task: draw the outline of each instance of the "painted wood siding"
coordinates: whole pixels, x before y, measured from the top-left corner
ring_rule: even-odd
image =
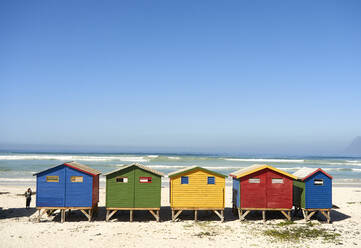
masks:
[[[106,176],[106,208],[134,208],[134,171],[133,167],[131,167],[114,173]],[[128,183],[122,183],[116,182],[116,177],[124,177],[128,178]]]
[[[36,207],[65,207],[65,171],[64,167],[57,167],[47,171],[43,173],[38,174],[37,177],[36,202]],[[47,182],[46,179],[47,176],[59,176],[59,182]]]
[[[305,183],[301,181],[295,180],[293,182],[293,205],[296,207],[305,208]]]
[[[159,176],[143,170],[139,168],[136,167],[134,168],[135,172],[135,196],[134,207],[137,208],[160,208],[161,200],[161,177]],[[151,177],[153,182],[149,183],[140,183],[139,180],[140,177]]]
[[[240,181],[240,204],[241,208],[266,208],[266,177],[265,170],[262,170],[243,177],[239,179]],[[259,179],[259,183],[251,183],[250,184],[249,179]]]
[[[196,170],[171,178],[171,208],[217,208],[221,209],[224,208],[225,178],[205,172],[201,170]],[[181,184],[181,176],[189,176],[189,184]],[[207,176],[215,176],[215,184],[207,184]]]
[[[99,175],[93,177],[93,185],[92,200],[92,204],[93,206],[97,205],[97,204],[99,201]]]
[[[278,209],[283,208],[287,209],[291,209],[293,204],[292,199],[293,184],[293,180],[289,178],[284,175],[269,169],[263,169],[265,170],[258,171],[246,176],[240,178],[240,189],[241,193],[240,198],[240,202],[241,208],[259,208]],[[272,183],[273,178],[277,180],[281,179],[284,181],[281,183]],[[260,179],[259,183],[251,183],[249,179]]]
[[[240,206],[240,181],[237,179],[233,178],[232,183],[233,181],[232,194],[232,199],[233,207],[239,208]]]
[[[332,208],[332,179],[331,179],[321,172],[318,172],[306,179],[305,184],[306,196],[305,207],[308,208],[321,208],[319,209],[328,208]],[[323,185],[314,185],[314,179],[323,179]]]
[[[65,199],[65,207],[92,207],[92,198],[93,180],[93,176],[75,169],[69,167],[65,167],[66,175],[66,183],[65,190],[66,194]],[[83,177],[83,182],[71,182],[71,176],[76,176]]]

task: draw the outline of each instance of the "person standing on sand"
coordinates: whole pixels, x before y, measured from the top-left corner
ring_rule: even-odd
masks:
[[[29,187],[25,193],[26,201],[26,209],[30,208],[30,205],[32,192],[30,188]]]

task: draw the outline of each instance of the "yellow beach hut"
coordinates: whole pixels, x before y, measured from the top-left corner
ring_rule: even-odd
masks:
[[[170,204],[172,211],[172,219],[173,221],[180,215],[183,210],[194,210],[194,218],[197,222],[197,212],[200,210],[206,210],[213,211],[223,222],[224,218],[225,198],[225,175],[197,166],[191,166],[168,174],[170,181]]]

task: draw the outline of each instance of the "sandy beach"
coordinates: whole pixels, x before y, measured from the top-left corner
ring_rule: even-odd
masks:
[[[129,213],[124,211],[112,218],[110,222],[105,222],[104,195],[104,187],[101,188],[101,196],[99,206],[99,213],[95,220],[89,223],[79,211],[74,211],[64,224],[60,223],[60,217],[56,214],[49,217],[43,217],[39,224],[36,219],[37,215],[35,208],[25,209],[25,199],[21,194],[25,191],[25,187],[4,185],[0,189],[0,236],[1,242],[0,247],[29,247],[33,246],[60,247],[180,247],[220,247],[224,246],[241,247],[329,247],[337,246],[350,247],[359,247],[361,243],[361,187],[333,187],[333,202],[336,207],[331,214],[333,222],[329,224],[325,223],[323,218],[319,213],[307,224],[300,216],[294,217],[294,222],[288,223],[280,213],[267,213],[267,223],[262,222],[261,213],[256,212],[248,216],[248,221],[240,222],[231,212],[231,187],[227,186],[226,193],[226,201],[225,222],[221,223],[216,215],[200,211],[197,224],[193,220],[193,212],[182,213],[176,222],[171,222],[168,198],[169,188],[162,188],[162,199],[161,222],[157,223],[151,215],[145,211],[136,212],[132,223],[129,222]],[[35,195],[30,206],[35,207]]]

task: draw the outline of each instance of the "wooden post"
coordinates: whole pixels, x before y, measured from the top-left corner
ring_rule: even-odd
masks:
[[[134,221],[133,220],[133,210],[130,210],[130,222]]]
[[[263,222],[266,222],[266,211],[264,210],[263,209],[262,214]]]
[[[88,221],[90,222],[92,219],[93,214],[93,210],[91,209],[89,209],[89,214]]]
[[[160,222],[160,212],[161,211],[157,210],[157,222]]]
[[[106,210],[106,221],[109,221],[109,210]]]
[[[239,220],[241,220],[242,212],[243,211],[238,208],[238,214]]]
[[[64,223],[65,221],[65,209],[61,209],[60,212],[61,210],[61,223]]]
[[[173,208],[171,212],[172,212],[172,221],[175,221],[175,216],[174,218],[175,214]]]
[[[40,222],[41,213],[41,209],[39,209],[38,218],[38,222]]]
[[[221,210],[221,214],[222,218],[221,217],[221,222],[224,222],[224,210]]]
[[[327,221],[329,224],[331,220],[330,213],[330,208],[327,212],[327,216],[328,216]]]
[[[194,215],[194,221],[197,221],[197,210],[195,210]]]

